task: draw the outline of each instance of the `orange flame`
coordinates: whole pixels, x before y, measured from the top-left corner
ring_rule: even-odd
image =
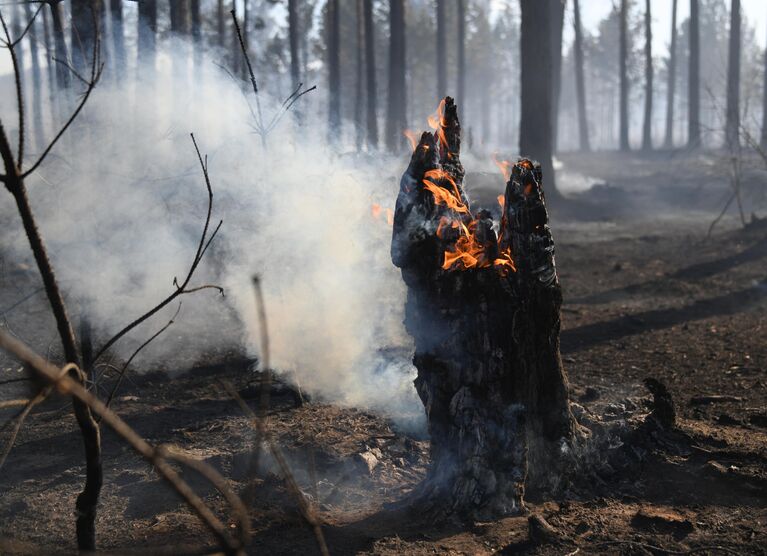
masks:
[[[427,118],[428,125],[434,130],[435,130],[441,146],[447,148],[447,140],[445,132],[445,128],[447,124],[445,117],[445,100],[443,97],[435,113]]]
[[[408,129],[403,130],[403,135],[407,138],[411,145],[411,150],[415,151],[419,141],[417,134],[413,131]]]
[[[501,161],[497,159],[497,152],[493,152],[491,156],[492,160],[500,170],[506,182],[510,179],[511,171],[511,163],[505,159]]]

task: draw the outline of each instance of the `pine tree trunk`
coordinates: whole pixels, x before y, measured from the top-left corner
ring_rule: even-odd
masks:
[[[644,116],[642,150],[647,151],[652,150],[652,124],[653,102],[653,83],[654,75],[652,55],[652,28],[651,5],[650,0],[646,0],[645,5],[645,95]]]
[[[574,45],[576,89],[578,111],[579,133],[579,147],[581,151],[588,152],[591,150],[590,145],[586,104],[585,82],[584,73],[584,61],[582,39],[582,31],[579,0],[574,0],[573,11],[574,9]]]
[[[356,20],[357,42],[356,51],[357,55],[356,64],[356,76],[355,109],[354,113],[356,136],[356,143],[358,151],[363,149],[364,141],[364,81],[365,77],[364,68],[364,15],[363,0],[356,0]]]
[[[436,0],[437,24],[437,39],[436,44],[437,58],[436,63],[437,77],[436,81],[437,91],[437,98],[441,100],[447,93],[447,61],[446,50],[447,46],[446,35],[446,7],[445,0]]]
[[[619,131],[620,151],[626,151],[630,150],[629,141],[629,88],[627,68],[628,58],[628,31],[627,27],[628,9],[628,0],[621,0],[620,17],[620,43],[619,47],[620,67],[620,116]]]
[[[465,0],[457,0],[457,34],[456,38],[457,42],[457,74],[456,99],[463,107],[467,106],[465,95],[466,54],[465,49],[466,34],[465,31]]]
[[[540,168],[526,159],[515,164],[504,197],[504,210],[500,223],[500,239],[495,234],[490,213],[462,215],[436,203],[432,192],[426,189],[424,178],[437,181],[438,186],[453,190],[465,201],[461,189],[464,171],[460,161],[460,126],[455,105],[448,97],[445,107],[444,146],[430,133],[424,133],[402,180],[395,212],[391,257],[408,287],[405,325],[415,341],[414,363],[418,371],[415,386],[426,410],[430,436],[430,465],[427,476],[408,502],[427,515],[477,520],[488,520],[524,512],[524,491],[551,492],[561,486],[569,463],[567,457],[576,439],[577,425],[569,409],[567,381],[559,351],[560,311],[562,296],[556,273]],[[517,271],[501,270],[495,266],[444,271],[444,253],[456,245],[456,234],[440,236],[439,230],[444,219],[476,222],[477,236],[488,251],[511,248]],[[523,28],[529,20],[523,13]]]
[[[298,0],[288,0],[288,26],[289,40],[290,58],[291,78],[293,91],[299,87],[300,78],[299,39],[298,10],[297,4]]]
[[[138,38],[137,53],[137,60],[139,68],[139,76],[144,69],[154,72],[156,55],[157,10],[157,0],[146,0],[138,3],[138,27],[137,34]]]
[[[194,54],[195,66],[201,70],[202,58],[203,53],[202,34],[201,5],[201,0],[190,0],[191,31],[194,49]]]
[[[64,33],[62,7],[60,2],[49,4],[51,12],[52,18],[56,57],[61,60],[69,60],[69,55]],[[57,83],[60,89],[65,90],[69,88],[71,84],[71,78],[69,70],[62,64],[56,64]]]
[[[763,150],[767,149],[767,48],[765,48],[764,59],[763,88],[763,103],[762,124],[760,145]]]
[[[222,48],[226,47],[226,39],[227,37],[226,32],[224,0],[217,0],[216,17],[218,46]]]
[[[726,147],[733,151],[739,148],[740,124],[740,65],[741,37],[741,25],[740,0],[732,0],[731,7],[730,32],[728,66],[726,121]]]
[[[561,86],[561,67],[562,57],[561,53],[564,22],[564,16],[566,0],[549,0],[552,14],[551,35],[552,79],[552,115],[551,119],[552,131],[552,152],[556,152],[558,140],[559,123],[559,110]]]
[[[328,135],[329,143],[335,143],[339,140],[341,124],[340,93],[340,13],[338,0],[328,0],[328,40],[327,51],[328,57],[329,105],[328,116],[329,120]]]
[[[390,0],[390,33],[389,77],[385,133],[387,149],[392,152],[400,151],[405,145],[405,140],[402,134],[406,127],[406,58],[405,5],[404,0]]]
[[[42,149],[44,145],[43,108],[42,103],[42,78],[40,66],[37,29],[38,25],[35,21],[28,30],[28,37],[30,49],[30,54],[32,78],[32,116],[34,135],[34,144],[38,149]],[[32,10],[29,3],[23,5],[24,18],[28,22],[32,21]]]
[[[378,149],[377,90],[376,78],[375,43],[373,15],[373,0],[364,0],[364,24],[366,78],[367,94],[366,96],[367,100],[366,106],[367,110],[366,120],[367,136],[367,144],[369,149]]]
[[[689,108],[688,121],[688,148],[693,149],[700,147],[701,143],[700,114],[700,48],[699,25],[699,0],[690,0],[689,37],[689,53],[688,104]]]
[[[521,73],[521,99],[520,138],[519,147],[522,155],[539,161],[548,181],[547,192],[550,200],[558,196],[555,184],[552,157],[552,123],[553,71],[551,71],[551,52],[552,42],[550,37],[551,13],[550,2],[559,0],[521,0],[521,28],[520,51]]]
[[[98,27],[103,20],[103,5],[102,0],[71,0],[71,35],[72,61],[75,68],[82,75],[86,75],[90,67],[93,48],[99,31]]]
[[[124,33],[123,10],[122,0],[110,0],[110,9],[112,28],[113,50],[113,65],[112,69],[116,81],[120,81],[125,67],[126,58],[124,38]]]
[[[668,70],[667,101],[666,124],[664,146],[667,150],[673,148],[674,105],[675,101],[676,76],[677,54],[677,8],[678,0],[673,0],[672,5],[670,56]]]

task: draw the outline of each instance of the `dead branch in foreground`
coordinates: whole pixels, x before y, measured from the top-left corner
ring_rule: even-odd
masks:
[[[27,366],[35,375],[48,384],[47,388],[58,390],[62,394],[72,396],[98,415],[110,428],[155,468],[160,476],[178,493],[218,540],[222,548],[229,554],[243,554],[250,538],[249,527],[249,520],[246,509],[237,495],[231,490],[223,477],[209,465],[173,451],[164,446],[153,446],[148,443],[102,402],[84,388],[80,381],[73,379],[70,375],[83,373],[74,365],[70,364],[60,369],[52,365],[21,342],[0,329],[0,347],[14,356]],[[224,497],[231,507],[233,517],[237,523],[237,536],[233,539],[227,531],[227,527],[181,477],[168,462],[175,461],[201,475],[213,485]]]
[[[81,79],[86,88],[79,102],[69,118],[32,165],[26,171],[23,164],[25,139],[24,99],[20,67],[16,50],[17,42],[12,41],[1,10],[0,21],[4,35],[3,46],[9,50],[14,73],[18,123],[18,137],[15,155],[4,127],[0,121],[0,156],[3,160],[4,174],[0,174],[0,180],[14,198],[54,316],[67,363],[74,365],[69,370],[73,379],[84,383],[84,375],[73,370],[80,368],[80,357],[70,319],[50,261],[46,247],[34,216],[26,189],[25,180],[44,160],[81,111],[99,79],[103,68],[99,58],[100,42],[97,30],[93,46],[89,79]],[[73,397],[73,410],[83,438],[85,448],[86,478],[83,490],[78,496],[76,502],[76,529],[78,548],[86,550],[95,550],[95,516],[103,480],[100,431],[88,405]],[[3,461],[12,447],[19,429],[34,405],[49,395],[44,389],[33,398],[18,417],[13,432],[2,457]],[[94,25],[98,31],[98,24],[94,17]]]

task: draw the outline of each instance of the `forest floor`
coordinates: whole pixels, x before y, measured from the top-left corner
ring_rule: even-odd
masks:
[[[301,487],[318,505],[330,554],[666,554],[767,554],[767,220],[740,227],[737,217],[727,216],[708,239],[707,228],[727,199],[727,165],[714,157],[624,156],[595,154],[563,156],[562,189],[570,172],[578,172],[601,184],[552,209],[558,268],[564,292],[562,354],[579,414],[607,426],[636,426],[646,418],[650,396],[641,382],[650,376],[668,385],[677,409],[677,429],[651,438],[641,449],[641,463],[625,472],[605,465],[611,454],[595,454],[600,472],[555,500],[531,500],[528,506],[557,530],[556,538],[544,541],[531,537],[525,515],[486,523],[434,524],[407,510],[388,508],[418,484],[426,469],[428,440],[395,430],[387,417],[312,401],[297,406],[293,389],[279,382],[273,385],[268,427],[284,450]],[[254,433],[218,381],[228,378],[254,408],[258,398],[246,360],[233,356],[202,361],[182,374],[148,373],[127,382],[113,408],[149,442],[172,444],[218,467],[238,491],[244,490]],[[26,424],[0,474],[0,553],[74,553],[74,501],[83,481],[81,442],[66,400],[58,398],[41,405]],[[104,487],[97,524],[100,548],[124,553],[191,552],[214,543],[198,521],[147,465],[109,431],[104,429]],[[267,472],[252,488],[252,554],[317,554],[313,534],[301,521],[282,478]],[[5,327],[13,323],[17,332],[46,311],[39,298],[7,310],[37,284],[34,272],[5,261],[0,282],[0,308]],[[763,200],[766,178],[756,165],[743,176],[747,212]],[[216,509],[224,505],[202,481],[189,477]],[[7,360],[0,360],[0,382],[20,371]]]

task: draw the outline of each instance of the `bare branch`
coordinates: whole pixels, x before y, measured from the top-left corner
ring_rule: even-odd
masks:
[[[16,94],[17,108],[19,124],[17,153],[16,160],[16,167],[21,168],[23,163],[24,147],[25,138],[24,133],[25,124],[24,111],[23,94],[20,71],[18,60],[15,50],[15,44],[11,39],[8,27],[0,10],[0,20],[6,40],[6,46],[8,49],[11,57],[14,74]],[[9,171],[6,166],[6,171]]]
[[[213,193],[207,166],[207,161],[203,159],[197,144],[194,134],[190,134],[201,168],[208,193],[208,203],[206,217],[202,232],[195,255],[186,276],[180,285],[175,277],[173,283],[175,290],[157,305],[131,322],[109,339],[93,358],[94,363],[111,347],[126,334],[131,330],[154,315],[181,295],[211,288],[218,289],[223,295],[223,289],[217,286],[208,285],[201,287],[188,289],[188,285],[205,253],[221,227],[223,220],[219,222],[212,234],[208,235],[213,203]]]
[[[251,83],[256,98],[258,114],[258,126],[262,131],[262,138],[265,142],[265,136],[263,133],[263,118],[259,95],[259,91],[252,67],[242,35],[239,24],[237,19],[235,9],[230,10],[236,32],[243,56],[245,60]]]
[[[173,324],[181,309],[181,303],[180,303],[173,317],[160,329],[156,332],[137,348],[129,358],[122,368],[118,373],[117,379],[105,403],[106,408],[110,406],[112,400],[120,386],[127,370],[134,358],[145,348]]]
[[[91,409],[119,436],[127,441],[129,445],[155,468],[160,476],[172,486],[214,535],[225,549],[232,553],[243,554],[249,540],[249,525],[247,519],[243,519],[242,504],[237,497],[228,487],[224,478],[213,469],[201,462],[189,463],[184,457],[172,457],[164,447],[154,447],[147,442],[76,380],[69,376],[72,365],[60,369],[50,364],[22,343],[0,329],[0,347],[13,355],[35,372],[36,375],[47,382],[50,388],[55,388],[63,394],[72,396]],[[173,459],[191,467],[210,480],[217,489],[221,490],[227,500],[233,502],[232,507],[239,525],[236,540],[230,537],[224,524],[205,504],[202,500],[168,463],[168,459]],[[79,374],[83,373],[75,367]]]

